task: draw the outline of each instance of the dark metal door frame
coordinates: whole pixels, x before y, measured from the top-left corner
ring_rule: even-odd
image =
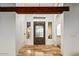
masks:
[[[34,22],[34,34],[33,32],[34,36],[34,45],[45,45],[45,26],[45,22],[41,21],[42,22],[36,21],[38,22]],[[44,31],[43,32],[44,34],[43,35],[44,37],[35,37],[35,30],[36,32],[35,26],[39,26],[39,25],[43,26]]]

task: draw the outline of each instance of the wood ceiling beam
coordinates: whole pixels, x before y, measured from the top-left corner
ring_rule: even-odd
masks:
[[[65,11],[69,11],[69,7],[67,6],[63,7],[0,7],[0,12],[15,12],[19,14],[59,14]]]
[[[0,12],[16,12],[16,7],[0,7]]]

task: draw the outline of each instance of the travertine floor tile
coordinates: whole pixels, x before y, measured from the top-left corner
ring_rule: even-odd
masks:
[[[58,46],[50,45],[32,45],[34,46],[30,45],[26,45],[20,49],[18,53],[18,56],[61,56],[61,51],[59,47]]]

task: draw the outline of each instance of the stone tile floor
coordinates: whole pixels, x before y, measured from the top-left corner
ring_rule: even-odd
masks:
[[[26,45],[22,47],[19,51],[17,55],[18,56],[62,56],[61,52],[60,47],[53,45]]]

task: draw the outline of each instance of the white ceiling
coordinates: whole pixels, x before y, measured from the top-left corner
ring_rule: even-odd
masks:
[[[49,6],[47,7],[56,6],[63,6],[63,3],[19,3],[17,4],[16,5],[16,6],[20,6],[27,7],[31,7],[42,6],[46,7]]]
[[[16,6],[16,3],[0,3],[0,7],[11,7]]]
[[[42,6],[46,7],[57,6],[63,6],[63,3],[39,3],[41,4],[37,3],[0,3],[0,7],[16,7],[14,6],[21,7],[19,6],[24,7],[31,7]]]

